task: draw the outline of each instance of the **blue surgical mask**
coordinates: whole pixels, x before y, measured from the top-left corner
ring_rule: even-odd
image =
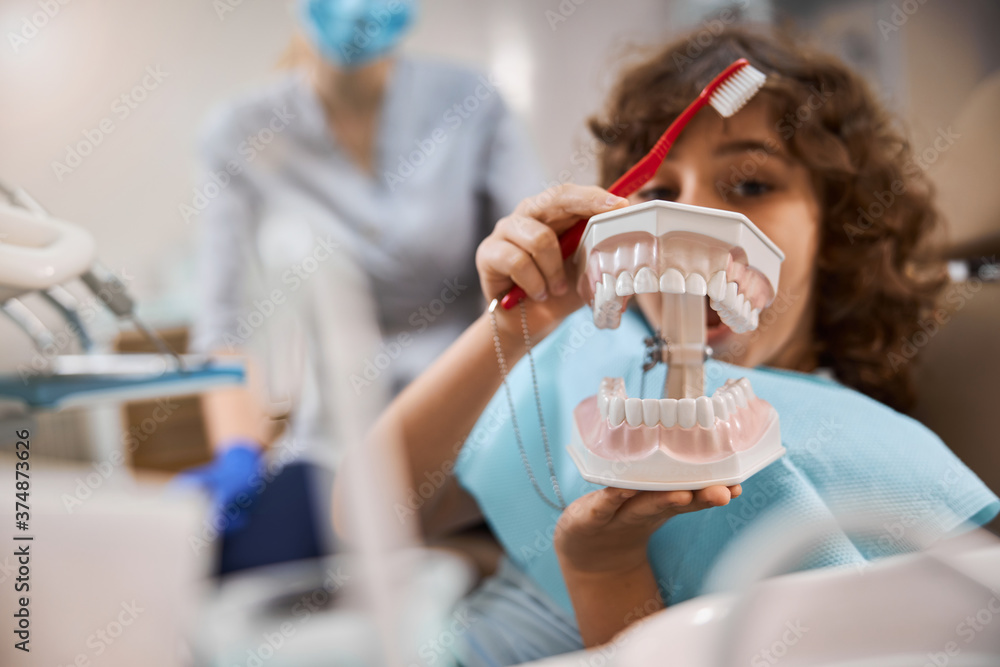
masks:
[[[348,69],[360,66],[388,53],[396,46],[411,24],[416,12],[417,0],[299,0],[300,14],[308,36],[323,57],[335,65]]]

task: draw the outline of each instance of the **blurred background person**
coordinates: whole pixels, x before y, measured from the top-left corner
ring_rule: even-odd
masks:
[[[506,106],[492,78],[457,65],[397,55],[395,48],[415,19],[420,5],[414,0],[302,0],[295,5],[306,39],[295,39],[285,59],[290,68],[276,82],[221,107],[208,120],[201,139],[207,195],[215,194],[200,213],[199,313],[190,346],[197,352],[230,354],[242,352],[256,333],[256,322],[268,318],[282,299],[312,279],[324,280],[317,266],[344,251],[367,276],[384,339],[383,354],[350,380],[356,392],[364,391],[379,374],[394,394],[425,367],[479,314],[483,304],[476,288],[475,248],[499,219],[542,182],[541,170],[525,133]],[[205,394],[203,402],[208,436],[214,449],[215,461],[186,475],[212,492],[217,507],[230,507],[229,529],[243,524],[234,499],[250,489],[272,423],[253,384],[261,385],[259,377],[247,388],[232,388]],[[288,242],[290,236],[299,241],[293,262],[278,277],[279,298],[272,298],[274,285],[261,289],[260,247]],[[294,411],[295,431],[305,441],[325,438],[316,423],[323,406],[306,396]],[[309,286],[329,293],[329,309],[338,308],[337,284]]]

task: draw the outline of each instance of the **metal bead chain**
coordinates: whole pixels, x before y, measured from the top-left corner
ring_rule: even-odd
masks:
[[[527,323],[527,318],[525,301],[521,299],[520,303],[522,330],[528,358],[539,421],[546,461],[551,483],[557,500],[559,509],[565,508],[566,504],[562,495],[555,472],[540,398],[540,394],[532,352],[532,345]]]
[[[498,363],[510,413],[512,425],[521,460],[530,482],[538,496],[550,507],[557,510],[564,510],[566,506],[555,472],[545,424],[531,347],[531,339],[528,331],[525,301],[520,301],[522,331],[529,361],[545,456],[551,483],[557,502],[554,502],[544,494],[534,474],[527,456],[516,417],[512,395],[507,379],[508,369],[499,334],[496,312],[498,300],[494,299],[489,308],[490,319]]]

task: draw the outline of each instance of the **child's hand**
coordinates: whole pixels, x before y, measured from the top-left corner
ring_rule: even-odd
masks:
[[[477,248],[476,263],[483,291],[488,301],[505,294],[516,284],[522,287],[528,296],[528,309],[532,334],[536,341],[556,327],[561,320],[582,306],[583,302],[576,289],[576,275],[571,262],[562,260],[558,237],[578,220],[626,206],[629,201],[611,194],[599,187],[564,184],[549,189],[520,203],[512,214],[501,219],[492,232]],[[513,317],[499,317],[499,326],[508,328],[516,337],[521,335],[520,319],[512,309]]]
[[[714,486],[696,491],[635,491],[609,487],[584,495],[568,506],[561,516],[557,525],[554,543],[563,570],[570,568],[579,573],[608,574],[629,572],[647,562],[647,543],[652,534],[670,518],[679,514],[725,505],[741,494],[741,485],[730,486]]]

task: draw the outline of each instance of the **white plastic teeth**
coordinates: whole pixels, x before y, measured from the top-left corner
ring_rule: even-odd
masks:
[[[629,276],[624,280],[616,281],[614,277],[608,273],[603,274],[602,281],[595,285],[594,290],[593,319],[596,327],[604,329],[613,329],[619,326],[624,305],[624,296],[618,294],[618,285],[626,283],[631,290],[633,280],[627,272],[623,272],[621,276]]]
[[[659,290],[659,282],[655,272],[650,267],[642,267],[636,274],[634,282],[634,289],[637,294],[652,293],[657,293]]]
[[[607,378],[602,382],[597,398],[598,408],[601,416],[612,427],[626,424],[631,427],[660,425],[669,428],[675,427],[715,429],[718,420],[726,421],[739,410],[745,407],[756,397],[746,377],[736,381],[730,380],[710,397],[675,399],[644,399],[627,397],[624,392],[624,384],[621,378]]]
[[[735,282],[727,281],[725,271],[719,271],[710,278],[707,291],[710,301],[710,306],[719,313],[720,320],[736,333],[742,333],[756,329],[759,323],[760,308],[754,308],[749,300],[739,290],[739,285]]]
[[[690,294],[709,297],[711,307],[718,312],[722,321],[735,332],[740,333],[756,329],[759,323],[760,309],[753,308],[735,282],[727,282],[725,271],[718,271],[708,278],[698,273],[692,273],[686,276],[675,268],[667,268],[659,277],[651,267],[641,267],[634,274],[628,270],[622,271],[616,276],[609,273],[602,274],[602,280],[594,285],[594,305],[593,310],[594,324],[599,328],[616,328],[619,324],[626,297],[638,294],[659,293],[674,294]]]

